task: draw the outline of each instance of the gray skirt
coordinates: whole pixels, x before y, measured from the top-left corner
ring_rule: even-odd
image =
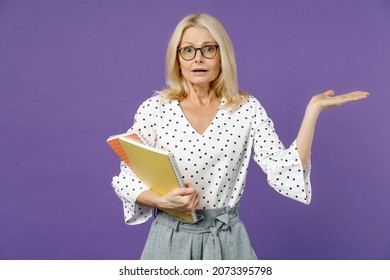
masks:
[[[245,226],[239,218],[236,207],[232,208],[225,208],[202,210],[197,210],[197,213],[205,217],[196,223],[192,224],[176,218],[162,211],[158,211],[156,218],[153,222],[141,257],[142,260],[162,260],[173,259],[177,260],[181,259],[188,260],[214,260],[232,259],[241,260],[258,259],[250,243]]]

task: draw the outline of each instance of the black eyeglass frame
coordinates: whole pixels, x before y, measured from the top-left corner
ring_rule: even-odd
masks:
[[[188,61],[193,60],[196,56],[198,50],[200,51],[202,56],[207,59],[211,59],[215,57],[217,55],[218,51],[219,45],[207,45],[205,46],[200,48],[196,48],[188,46],[185,47],[177,48],[177,50],[180,55],[184,60]],[[181,52],[182,48],[183,49],[185,48],[191,48],[195,50],[194,56],[190,59],[188,59],[184,58]],[[216,49],[216,51],[214,55],[215,56],[209,57],[204,56],[203,52],[203,48],[204,49],[208,47],[215,47]]]

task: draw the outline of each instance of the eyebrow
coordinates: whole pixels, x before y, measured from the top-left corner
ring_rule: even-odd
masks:
[[[217,44],[216,42],[208,41],[204,41],[206,42],[202,42],[201,46],[205,46],[211,44]],[[191,42],[183,42],[179,45],[185,45],[187,44],[192,46],[195,45]]]

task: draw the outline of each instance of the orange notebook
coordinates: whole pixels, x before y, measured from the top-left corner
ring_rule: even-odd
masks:
[[[139,142],[139,143],[143,143],[141,139],[143,139],[133,132],[129,132],[127,133],[110,136],[107,140],[108,145],[114,150],[114,151],[131,169],[134,173],[134,170],[127,155],[120,142],[119,139],[121,137]]]

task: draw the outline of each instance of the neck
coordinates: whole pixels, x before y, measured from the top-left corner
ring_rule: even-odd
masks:
[[[205,105],[210,104],[215,101],[217,97],[214,91],[215,90],[210,89],[210,85],[204,86],[195,85],[191,84],[190,86],[190,90],[189,99],[190,100],[199,104]]]

